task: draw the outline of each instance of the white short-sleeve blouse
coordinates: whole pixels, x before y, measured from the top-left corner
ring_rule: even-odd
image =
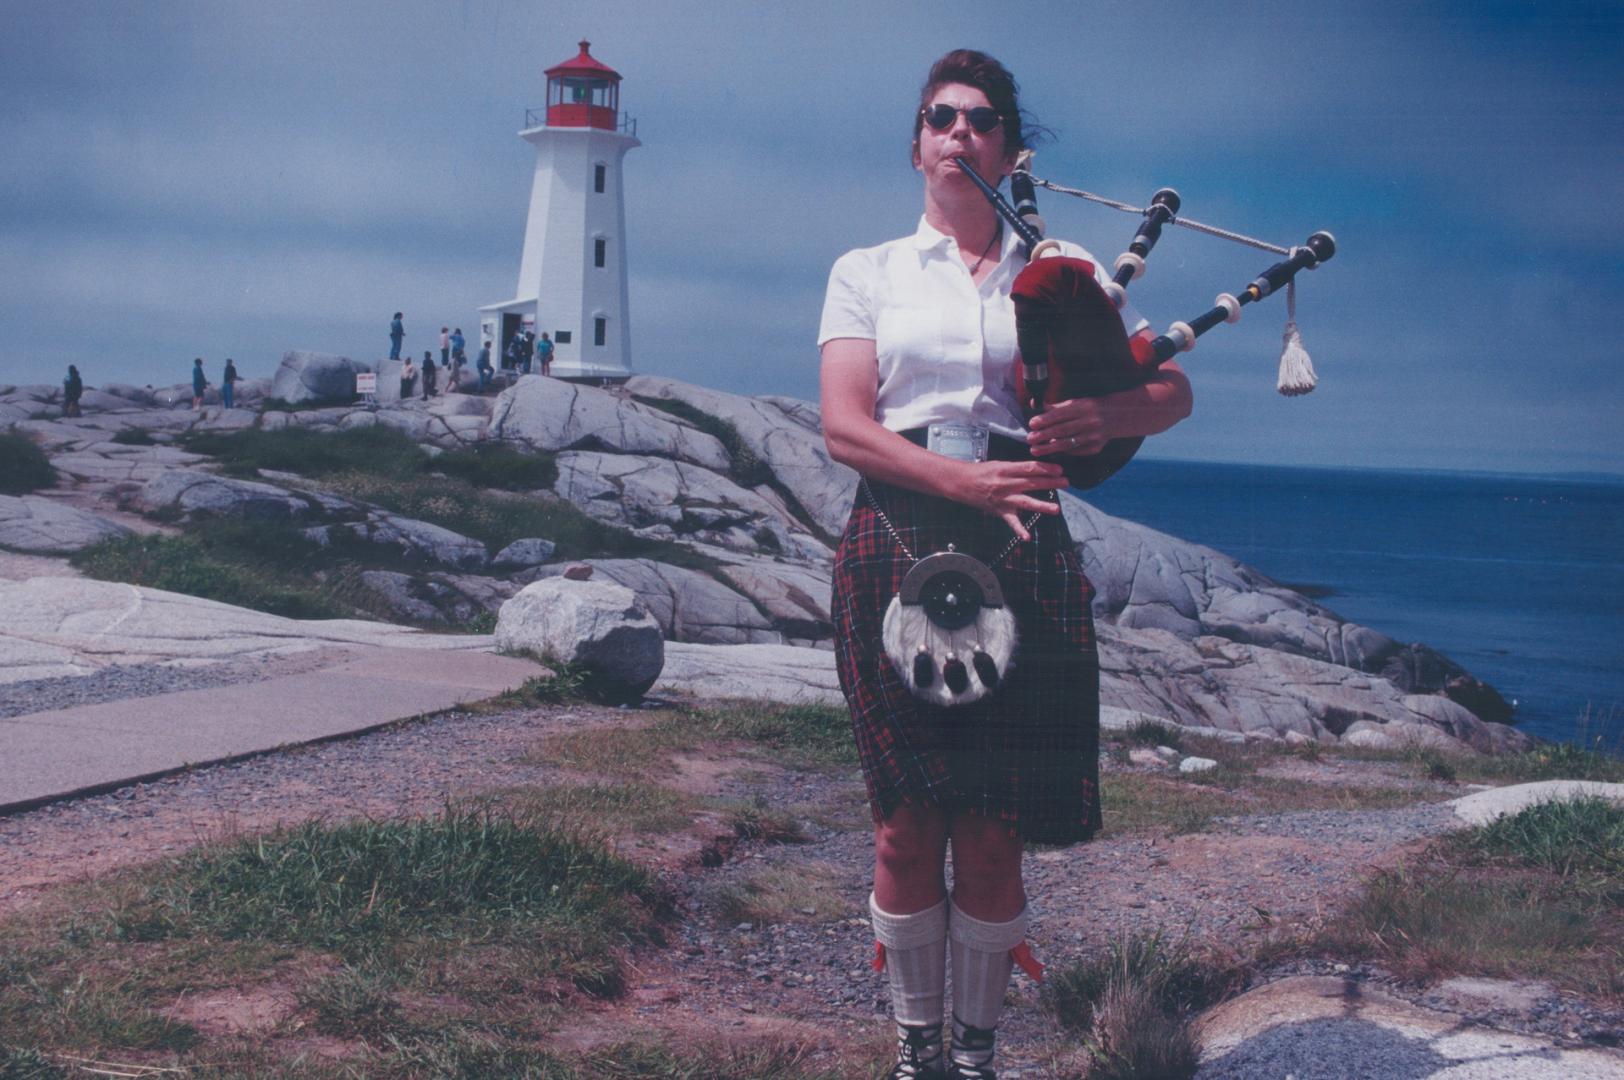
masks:
[[[831,270],[817,344],[844,337],[875,341],[879,376],[874,419],[890,430],[902,431],[937,423],[978,423],[1007,436],[1025,438],[1026,428],[1014,394],[1014,369],[1018,357],[1011,286],[1026,261],[1017,236],[1005,227],[997,267],[978,284],[973,281],[955,242],[922,219],[915,235],[843,254]],[[1064,254],[1094,262],[1097,281],[1104,285],[1110,278],[1094,257],[1077,245],[1061,242]],[[1148,325],[1129,304],[1121,312],[1130,335]]]

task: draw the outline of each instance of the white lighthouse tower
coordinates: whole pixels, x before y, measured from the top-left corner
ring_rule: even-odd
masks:
[[[555,349],[551,372],[554,377],[620,381],[632,375],[631,363],[622,163],[626,151],[638,146],[635,121],[619,113],[619,74],[589,55],[589,41],[582,40],[576,56],[547,70],[547,98],[544,113],[526,112],[526,127],[518,135],[537,148],[536,164],[515,300],[479,308],[482,337],[492,343],[493,364],[517,333],[549,334]]]

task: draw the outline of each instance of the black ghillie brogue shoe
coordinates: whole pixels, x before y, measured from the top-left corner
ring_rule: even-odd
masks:
[[[978,1028],[964,1023],[955,1018],[951,1048],[947,1057],[945,1076],[950,1080],[996,1080],[996,1074],[992,1066],[996,1028]]]
[[[945,1056],[943,1050],[942,1025],[918,1026],[899,1024],[898,1061],[886,1076],[886,1080],[949,1080],[949,1075],[945,1070]]]

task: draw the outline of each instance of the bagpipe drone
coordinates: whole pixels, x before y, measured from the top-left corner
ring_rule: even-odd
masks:
[[[1016,395],[1028,420],[1047,406],[1070,398],[1103,396],[1149,382],[1163,362],[1193,347],[1197,338],[1221,322],[1238,322],[1242,307],[1287,288],[1288,314],[1278,387],[1282,394],[1295,395],[1311,391],[1318,380],[1295,327],[1295,275],[1331,259],[1337,247],[1329,231],[1314,232],[1302,245],[1287,249],[1178,217],[1180,198],[1172,189],[1157,190],[1148,207],[1140,209],[1033,177],[1029,169],[1030,151],[1019,158],[1011,178],[1012,205],[962,158],[954,162],[978,187],[1023,242],[1029,261],[1011,286],[1021,360],[1015,373]],[[1128,335],[1119,313],[1126,300],[1126,286],[1143,274],[1146,260],[1169,222],[1287,256],[1262,272],[1237,295],[1220,293],[1211,309],[1188,322],[1174,322],[1155,339]],[[1061,254],[1060,244],[1043,238],[1045,224],[1036,211],[1035,184],[1143,216],[1129,249],[1116,260],[1112,280],[1103,287],[1097,282],[1093,263]],[[1096,456],[1060,458],[1069,484],[1077,489],[1097,486],[1132,459],[1144,437],[1113,439]]]

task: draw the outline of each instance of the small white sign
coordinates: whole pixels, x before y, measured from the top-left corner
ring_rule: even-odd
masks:
[[[361,372],[356,375],[356,392],[363,395],[375,394],[377,389],[377,374],[370,372]]]

